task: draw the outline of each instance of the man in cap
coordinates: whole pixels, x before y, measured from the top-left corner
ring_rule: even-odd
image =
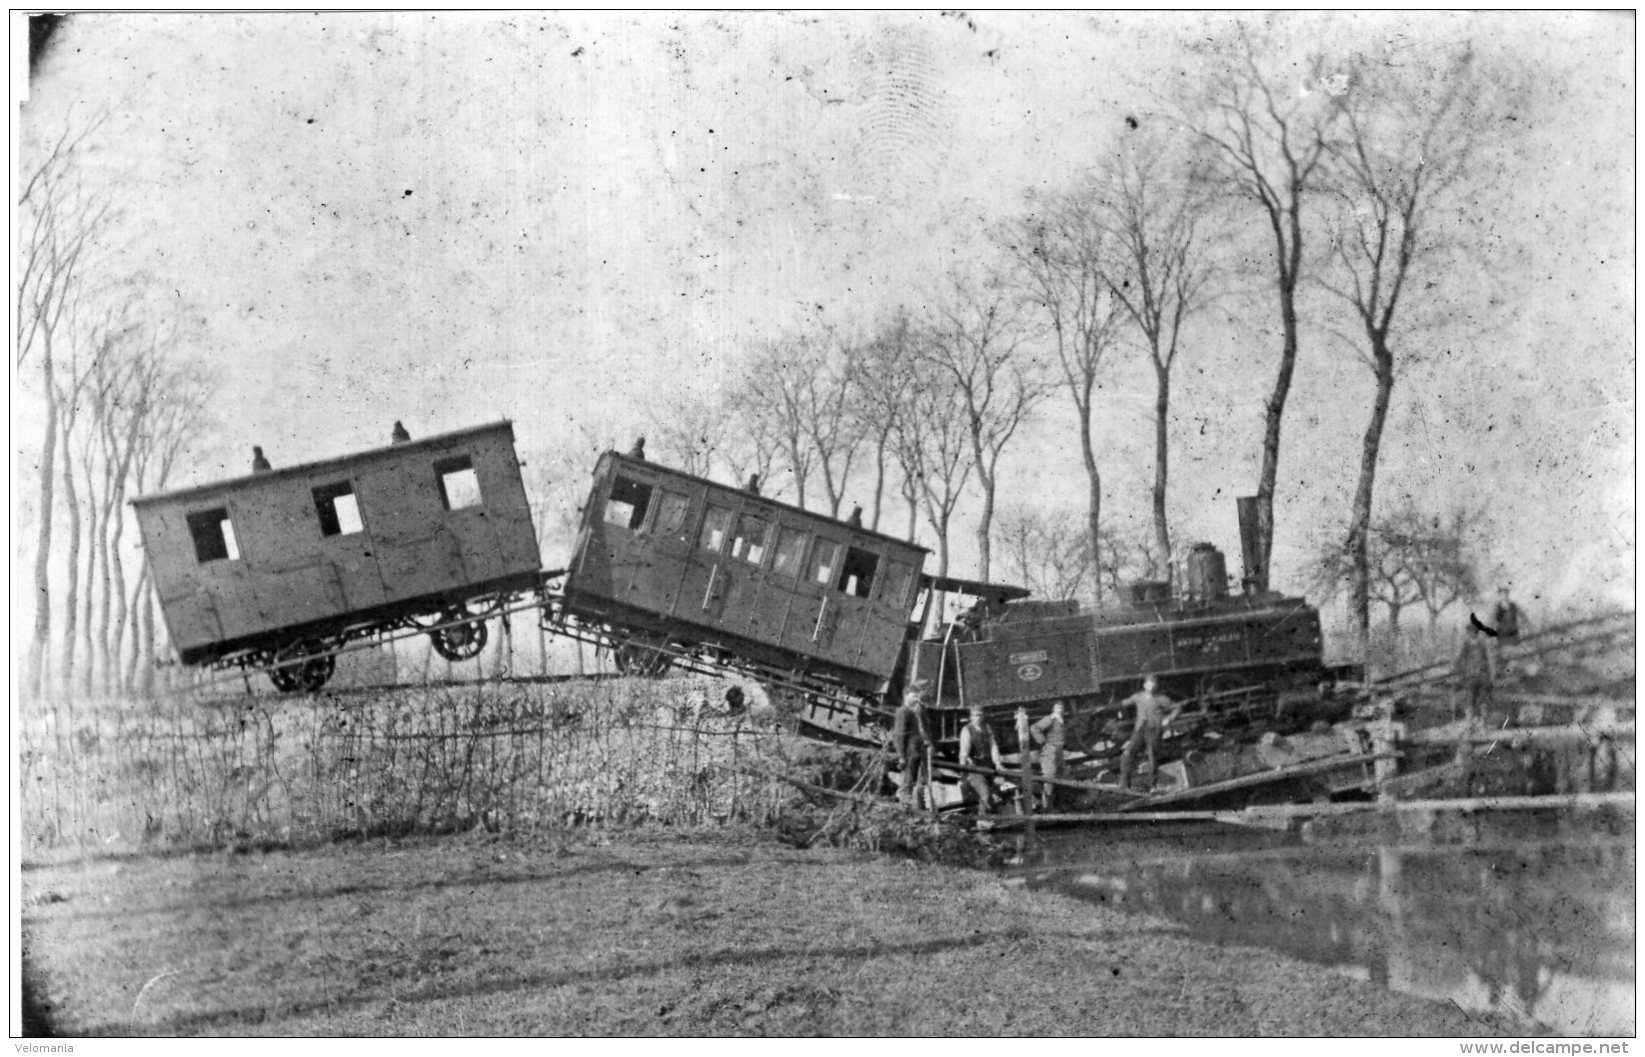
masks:
[[[960,732],[960,763],[969,767],[982,768],[992,767],[995,772],[1004,772],[1003,760],[996,740],[983,718],[983,709],[973,704],[969,710],[969,722]],[[967,773],[962,788],[977,800],[979,816],[990,814],[994,810],[995,798],[989,776],[977,773]]]
[[[1157,679],[1152,673],[1145,676],[1143,689],[1121,703],[1135,707],[1135,725],[1122,751],[1120,785],[1125,788],[1130,788],[1136,750],[1140,746],[1146,746],[1150,768],[1150,782],[1156,781],[1158,751],[1163,732],[1178,716],[1183,708],[1180,704],[1166,716],[1166,710],[1173,704],[1169,697],[1156,693]]]
[[[910,806],[919,806],[922,800],[921,792],[929,781],[926,764],[931,741],[929,727],[925,711],[927,684],[924,680],[914,680],[905,689],[902,701],[895,713],[889,746],[902,775],[902,784],[898,800]]]
[[[1488,644],[1496,671],[1505,675],[1508,670],[1503,650],[1518,643],[1522,634],[1529,630],[1525,616],[1516,603],[1511,600],[1508,586],[1500,586],[1498,600],[1493,611],[1493,625],[1495,633]]]
[[[1055,782],[1061,771],[1066,742],[1065,704],[1061,699],[1054,701],[1051,713],[1034,724],[1030,729],[1034,743],[1040,747],[1040,768],[1043,779],[1042,808],[1047,811],[1051,810],[1055,794]]]

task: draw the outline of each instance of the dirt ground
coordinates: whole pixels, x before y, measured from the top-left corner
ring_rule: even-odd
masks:
[[[66,1035],[478,1036],[971,1035],[1473,1036],[1493,1029],[1452,1007],[1385,991],[1267,951],[1209,946],[1168,922],[1023,889],[984,872],[835,850],[798,850],[738,832],[687,836],[654,831],[560,849],[475,837],[358,842],[306,850],[86,859],[24,865],[24,953],[35,1012]]]

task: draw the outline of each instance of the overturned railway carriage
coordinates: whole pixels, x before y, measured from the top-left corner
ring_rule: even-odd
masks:
[[[603,627],[625,670],[656,672],[671,662],[709,655],[788,687],[834,691],[873,710],[893,693],[905,662],[925,549],[861,527],[616,452],[607,452],[599,461],[564,585],[563,605],[582,625]]]
[[[454,660],[475,656],[485,643],[484,611],[510,594],[539,587],[541,564],[510,425],[506,421],[341,457],[132,500],[167,628],[183,664],[268,668],[277,688],[317,690],[332,674],[335,650],[348,642],[400,628],[427,629],[438,651]]]

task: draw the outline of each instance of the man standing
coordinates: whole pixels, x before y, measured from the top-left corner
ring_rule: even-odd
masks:
[[[1169,697],[1156,693],[1157,681],[1154,675],[1148,674],[1144,680],[1143,690],[1127,698],[1122,704],[1135,706],[1135,724],[1122,752],[1120,785],[1130,789],[1135,753],[1139,745],[1146,745],[1150,768],[1150,784],[1157,780],[1158,750],[1164,729],[1177,718],[1183,707],[1179,705],[1166,716],[1166,710],[1173,704]]]
[[[903,777],[898,800],[907,805],[917,807],[922,803],[922,791],[929,780],[926,765],[931,740],[925,709],[926,682],[918,679],[905,688],[902,701],[895,713],[890,742],[890,747]]]
[[[1454,663],[1452,673],[1457,685],[1457,696],[1467,719],[1473,721],[1482,717],[1484,708],[1491,702],[1494,677],[1494,663],[1480,632],[1476,619],[1470,618],[1462,646]],[[1453,720],[1458,712],[1458,700],[1453,699]]]
[[[1034,743],[1040,747],[1040,767],[1044,784],[1042,796],[1042,810],[1051,811],[1055,795],[1055,782],[1061,771],[1066,741],[1065,705],[1060,699],[1053,703],[1052,712],[1034,724],[1030,729]]]
[[[967,766],[983,768],[990,767],[999,772],[1004,770],[1003,760],[996,741],[983,719],[983,712],[980,706],[972,706],[969,711],[969,722],[960,732],[960,763]],[[962,788],[977,799],[979,817],[992,813],[996,804],[989,776],[975,773],[967,773]]]
[[[1502,659],[1502,651],[1506,648],[1515,645],[1526,628],[1527,623],[1517,604],[1510,599],[1508,586],[1501,586],[1499,590],[1499,597],[1493,612],[1493,627],[1496,634],[1490,645],[1498,670],[1503,670]]]

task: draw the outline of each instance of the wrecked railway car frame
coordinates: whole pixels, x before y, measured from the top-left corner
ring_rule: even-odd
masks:
[[[280,690],[317,690],[331,676],[335,653],[351,642],[406,629],[429,634],[437,651],[453,661],[476,657],[485,644],[487,620],[517,608],[536,608],[545,631],[607,648],[622,672],[656,676],[671,667],[750,676],[768,686],[810,735],[873,745],[910,677],[931,683],[933,734],[951,748],[969,706],[979,706],[1009,752],[1016,748],[1012,718],[1019,707],[1036,719],[1067,701],[1073,750],[1097,756],[1116,754],[1133,721],[1122,701],[1152,673],[1169,696],[1198,703],[1193,737],[1172,738],[1178,751],[1248,729],[1299,729],[1333,714],[1330,687],[1359,673],[1324,665],[1318,611],[1304,600],[1261,590],[1230,594],[1221,552],[1204,543],[1187,552],[1178,582],[1138,584],[1124,604],[1083,612],[1077,602],[1033,600],[1022,588],[924,574],[926,548],[838,519],[610,450],[596,464],[568,570],[543,572],[509,422],[134,500],[168,628],[183,664],[266,668]],[[935,619],[934,602],[956,594],[973,603],[946,623]]]
[[[479,655],[487,635],[483,614],[514,592],[536,588],[541,580],[538,547],[509,422],[505,421],[343,456],[132,500],[168,632],[183,664],[266,668],[280,690],[317,690],[333,673],[336,647],[399,628],[426,629],[440,654],[458,660]]]
[[[604,626],[623,669],[642,674],[659,671],[674,658],[707,651],[736,658],[791,686],[837,687],[870,703],[890,696],[901,677],[926,549],[846,522],[630,456],[607,451],[598,461],[563,590],[563,607],[585,625]]]

